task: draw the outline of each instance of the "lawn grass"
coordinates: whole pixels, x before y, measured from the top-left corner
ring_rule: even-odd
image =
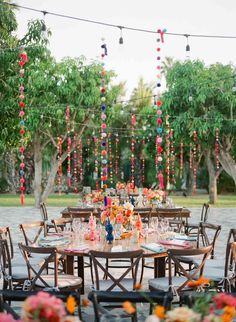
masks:
[[[51,194],[46,202],[47,206],[59,207],[76,206],[79,198],[79,194],[74,194],[64,194],[60,195],[56,194]],[[182,207],[191,208],[200,208],[204,202],[208,202],[208,194],[202,194],[200,195],[190,196],[186,197],[182,196],[171,196],[175,204]],[[228,194],[226,195],[219,195],[217,203],[211,207],[224,208],[231,208],[236,207],[236,194]],[[4,194],[0,194],[0,207],[14,207],[21,206],[20,201],[20,196],[18,195]],[[25,206],[29,206],[34,207],[34,199],[33,195],[25,195]]]

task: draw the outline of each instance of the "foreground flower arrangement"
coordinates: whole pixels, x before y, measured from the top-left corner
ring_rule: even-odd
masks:
[[[202,295],[205,295],[196,300],[192,308],[189,308],[185,306],[175,308],[171,310],[165,311],[165,308],[163,306],[157,305],[152,315],[148,316],[145,322],[227,322],[234,321],[234,318],[236,318],[236,298],[229,294],[223,293],[218,293],[213,295],[206,293]],[[123,309],[129,314],[134,314],[136,309],[131,302],[125,301],[123,304]]]
[[[13,322],[17,321],[24,322],[78,322],[80,321],[77,317],[66,314],[73,314],[76,307],[76,303],[75,299],[71,296],[68,297],[66,308],[62,300],[45,292],[40,292],[35,295],[29,296],[23,303],[21,316],[22,320],[16,320],[9,314],[4,313],[0,313],[0,322]]]

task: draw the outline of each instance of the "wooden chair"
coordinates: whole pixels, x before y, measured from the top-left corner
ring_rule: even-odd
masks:
[[[8,246],[9,247],[10,255],[11,259],[13,259],[14,255],[14,250],[13,243],[11,235],[10,228],[8,227],[0,227],[0,239],[4,239],[7,240]]]
[[[203,222],[199,224],[199,225],[197,241],[197,246],[198,248],[202,246],[205,247],[211,245],[212,247],[211,254],[210,258],[213,259],[214,258],[215,246],[216,242],[221,230],[221,226],[220,225],[216,225],[209,223],[203,223]],[[189,256],[187,257],[182,257],[178,259],[183,263],[188,264],[189,268],[189,270],[193,269],[194,266],[198,265],[201,260],[202,259],[198,259],[195,255],[194,257]]]
[[[27,270],[25,266],[12,267],[11,262],[11,257],[10,252],[7,241],[6,239],[0,239],[0,268],[2,275],[3,279],[2,280],[2,290],[9,289],[13,290],[18,289],[22,289],[25,281],[28,279],[28,274]]]
[[[151,207],[140,208],[136,207],[134,209],[134,215],[138,215],[139,214],[141,218],[144,223],[148,223],[148,225],[150,220],[152,209]]]
[[[105,307],[104,303],[114,304],[115,303],[121,303],[125,301],[129,301],[135,305],[139,303],[146,303],[151,305],[150,311],[152,311],[155,305],[159,304],[165,307],[165,309],[169,309],[172,301],[172,294],[168,292],[161,292],[163,291],[157,292],[158,291],[148,292],[143,291],[141,292],[117,292],[113,291],[109,292],[105,291],[91,291],[88,295],[89,300],[93,303],[95,322],[100,322],[100,315],[110,313]],[[125,316],[120,315],[120,318],[127,318],[127,313],[126,315],[122,314]]]
[[[45,225],[43,221],[36,221],[34,222],[28,223],[24,223],[19,225],[21,231],[22,231],[26,246],[27,245],[32,245],[36,244],[41,236],[46,236],[45,231]]]
[[[142,249],[134,251],[118,252],[112,252],[90,251],[89,254],[92,260],[93,265],[95,274],[95,282],[94,287],[96,290],[115,291],[128,291],[135,290],[135,286],[137,281],[137,276],[139,264],[142,257],[143,251]],[[100,261],[109,259],[130,259],[130,263],[129,267],[122,267],[122,271],[115,275],[110,272],[106,268]],[[107,280],[103,280],[103,275],[107,276]],[[129,273],[131,273],[131,278],[127,278]]]
[[[43,203],[40,203],[40,211],[42,219],[45,225],[45,234],[47,234],[50,230],[54,229],[53,225],[49,222],[47,209],[45,203],[41,202]]]
[[[82,283],[82,279],[73,275],[65,274],[59,274],[58,267],[58,258],[57,253],[55,248],[35,247],[24,245],[20,243],[19,246],[27,265],[28,271],[28,279],[30,282],[28,289],[30,291],[40,289],[57,289],[65,291],[78,290],[81,288]],[[40,267],[34,267],[31,262],[31,255],[38,254],[43,255],[45,259],[43,265]],[[44,274],[47,270],[49,264],[54,263],[54,269],[52,274]]]
[[[199,230],[198,232],[199,226],[199,225],[202,221],[203,223],[207,222],[209,214],[210,209],[210,205],[206,203],[204,203],[201,210],[200,219],[199,217],[199,222],[193,223],[187,223],[185,226],[185,232],[187,235],[191,235],[191,236],[195,235],[195,236],[199,235]]]
[[[225,258],[216,259],[218,258],[209,259],[206,261],[204,269],[204,276],[212,280],[216,286],[220,291],[226,291],[228,292],[232,290],[232,285],[234,284],[236,275],[236,258],[235,254],[236,248],[236,229],[230,229],[227,240],[225,254]],[[198,260],[195,260],[194,264],[198,267],[199,262]]]
[[[167,251],[168,255],[168,263],[169,261],[168,270],[168,277],[163,277],[151,279],[148,281],[149,285],[149,288],[151,291],[156,290],[171,291],[173,294],[173,296],[177,296],[177,300],[181,292],[187,289],[187,283],[199,277],[198,276],[203,274],[204,266],[207,259],[209,257],[212,250],[212,245],[196,249],[170,249]],[[184,257],[195,257],[193,256],[202,257],[201,262],[197,268],[192,271],[186,270],[183,264],[179,260],[179,258]],[[173,267],[174,266],[177,272],[181,274],[174,276]],[[171,262],[175,265],[170,265]]]
[[[65,229],[69,228],[70,231],[72,227],[72,218],[59,218],[57,219],[52,219],[52,221],[51,221],[54,228],[57,233],[58,233],[64,230]]]

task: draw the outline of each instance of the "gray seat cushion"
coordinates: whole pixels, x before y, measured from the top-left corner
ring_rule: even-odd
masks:
[[[57,286],[59,289],[66,288],[74,287],[82,285],[82,280],[80,277],[72,276],[74,275],[63,274],[59,274],[58,277],[58,286]],[[55,287],[54,282],[54,275],[50,274],[46,275],[41,275],[42,279],[50,286],[48,287]],[[41,287],[45,287],[45,286],[40,279],[37,279],[35,285]]]
[[[162,278],[158,278],[150,279],[148,282],[150,290],[151,289],[153,289],[167,291],[169,290],[169,281],[168,277],[160,277]],[[186,280],[186,278],[182,276],[173,276],[172,279],[172,287],[174,287],[176,289],[183,284]]]
[[[127,279],[123,279],[121,283],[122,286],[129,291],[133,291],[134,290],[133,285],[133,279],[131,278],[125,278]],[[114,285],[113,281],[109,280],[100,280],[99,283],[99,290],[103,290],[104,291],[108,289],[113,283]],[[113,291],[122,291],[122,290],[119,286],[115,286],[112,290]],[[95,285],[93,287],[96,291],[96,285]]]

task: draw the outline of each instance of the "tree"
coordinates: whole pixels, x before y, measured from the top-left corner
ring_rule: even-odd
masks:
[[[235,70],[234,66],[230,65],[215,64],[207,67],[200,61],[186,61],[184,62],[175,62],[171,68],[166,70],[166,74],[167,90],[164,95],[164,101],[163,110],[170,115],[171,125],[174,129],[176,137],[176,142],[184,141],[186,145],[193,143],[193,139],[194,131],[197,131],[197,138],[202,147],[209,175],[209,184],[210,202],[215,203],[217,194],[215,163],[215,132],[218,127],[220,134],[221,151],[220,155],[222,160],[226,158],[223,152],[227,147],[227,142],[233,142],[235,134],[235,121],[230,118],[230,113],[235,112],[236,108],[235,94],[232,90],[234,83]],[[226,168],[223,161],[222,165],[226,171]]]

